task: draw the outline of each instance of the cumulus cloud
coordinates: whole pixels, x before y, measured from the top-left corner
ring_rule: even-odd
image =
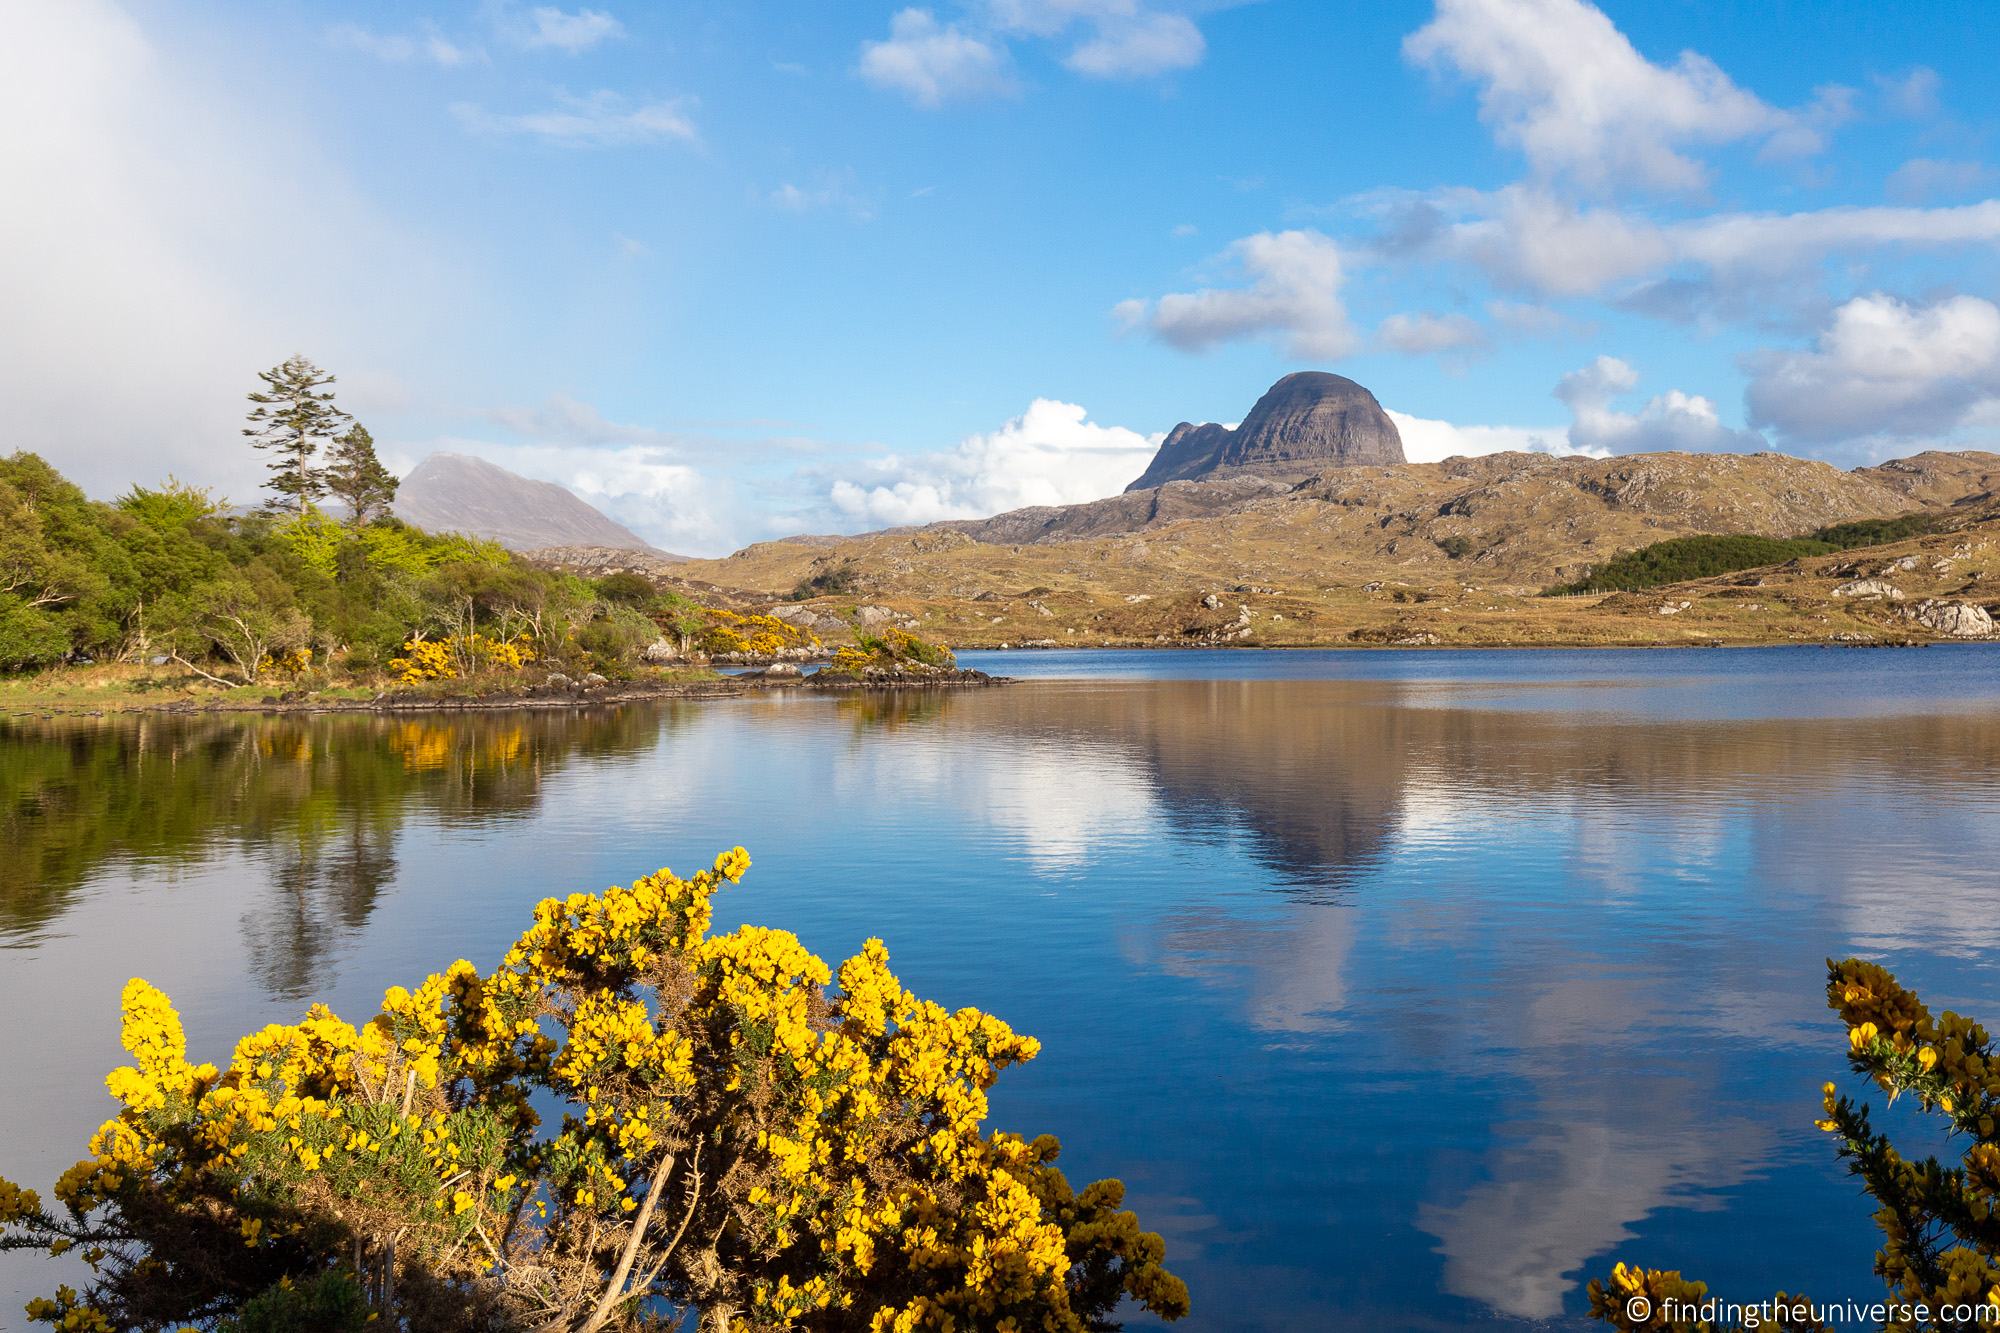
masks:
[[[1457,312],[1442,314],[1415,312],[1394,314],[1384,319],[1376,331],[1377,340],[1389,349],[1413,355],[1470,351],[1485,346],[1487,338],[1484,328],[1472,318]]]
[[[355,24],[340,24],[327,29],[326,40],[336,48],[355,51],[385,62],[400,64],[421,61],[447,68],[456,67],[482,58],[482,52],[451,42],[433,23],[423,22],[413,34],[391,34],[377,33]]]
[[[1235,242],[1223,256],[1247,278],[1247,285],[1167,294],[1154,301],[1130,300],[1114,308],[1114,316],[1129,327],[1143,327],[1170,344],[1188,352],[1202,350],[1222,342],[1248,337],[1274,338],[1292,358],[1329,361],[1349,354],[1358,343],[1341,296],[1345,276],[1341,249],[1334,240],[1315,230],[1258,233]]]
[[[1418,417],[1390,409],[1386,411],[1399,430],[1407,460],[1413,463],[1428,463],[1459,456],[1474,456],[1510,451],[1556,454],[1586,453],[1597,457],[1608,456],[1604,449],[1575,449],[1568,443],[1564,426],[1530,427],[1499,425],[1461,425],[1442,420]]]
[[[1750,420],[1791,440],[1818,443],[1846,442],[1872,436],[1900,439],[1945,433],[1991,417],[2000,406],[2000,307],[1979,297],[1960,295],[1917,306],[1879,293],[1854,298],[1839,307],[1810,349],[1768,352],[1752,358],[1747,398]]]
[[[454,103],[452,113],[468,131],[485,134],[528,136],[559,146],[603,148],[673,141],[693,144],[700,136],[688,113],[692,99],[684,98],[636,102],[608,89],[581,96],[559,94],[553,107],[533,112],[509,114],[493,113],[474,103]]]
[[[1666,451],[1709,452],[1746,452],[1768,447],[1760,433],[1724,427],[1712,400],[1673,389],[1652,399],[1636,414],[1614,409],[1612,401],[1636,388],[1639,376],[1627,362],[1602,354],[1589,365],[1562,377],[1554,394],[1569,407],[1573,418],[1567,436],[1574,451],[1598,455]]]
[[[941,24],[929,9],[907,8],[893,16],[888,39],[863,43],[859,65],[860,76],[875,86],[904,94],[919,105],[934,107],[948,102],[1012,93],[1016,88],[1007,51],[999,43],[950,24]]]
[[[625,29],[619,20],[604,10],[579,9],[573,13],[552,6],[536,6],[507,26],[515,43],[525,49],[550,49],[573,55],[587,51],[603,43],[624,36]]]
[[[842,519],[871,526],[902,526],[948,519],[977,518],[1029,506],[1078,503],[1118,493],[1145,469],[1164,436],[1092,423],[1084,406],[1038,397],[1025,412],[994,431],[970,436],[952,450],[879,459],[860,474],[835,480],[828,494],[831,505]]]
[[[1602,11],[1582,0],[1439,0],[1432,21],[1405,39],[1404,56],[1417,65],[1455,72],[1480,86],[1481,115],[1502,142],[1521,150],[1539,176],[1568,178],[1593,189],[1627,181],[1676,192],[1698,191],[1708,179],[1705,168],[1682,148],[1753,140],[1786,152],[1812,151],[1820,144],[1809,118],[1775,108],[1738,86],[1707,57],[1685,50],[1671,66],[1648,61]]]
[[[1079,73],[1101,78],[1132,78],[1149,77],[1195,66],[1205,57],[1205,39],[1195,24],[1184,15],[1141,11],[1134,8],[1130,14],[1100,20],[1093,35],[1083,41],[1064,58],[1065,66]]]

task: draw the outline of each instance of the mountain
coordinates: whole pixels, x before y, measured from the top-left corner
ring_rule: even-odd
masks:
[[[1401,464],[1405,457],[1398,429],[1369,390],[1348,378],[1324,372],[1298,372],[1282,378],[1260,398],[1238,427],[1182,422],[1173,428],[1143,475],[1126,488],[1128,492],[1150,489],[1170,481],[1247,476],[1296,482],[1336,467]]]
[[[512,550],[529,551],[552,547],[596,547],[660,553],[644,540],[558,484],[526,478],[482,459],[454,453],[433,453],[401,481],[393,507],[397,516],[425,530],[460,532],[496,541]]]
[[[759,543],[729,557],[677,566],[676,576],[768,600],[783,597],[815,570],[839,565],[853,580],[840,605],[882,603],[957,647],[1009,642],[1140,643],[1206,641],[1254,630],[1255,643],[1395,642],[1431,634],[1453,642],[1656,642],[1652,629],[1693,636],[1703,618],[1657,611],[1656,601],[1607,601],[1610,630],[1589,598],[1543,597],[1542,589],[1581,577],[1593,564],[1667,538],[1705,534],[1800,535],[1831,524],[1924,511],[1977,527],[1934,539],[1966,596],[2000,607],[2000,563],[1990,590],[1983,581],[2000,524],[1980,517],[2000,511],[2000,454],[1935,451],[1854,471],[1780,454],[1642,454],[1601,459],[1508,453],[1416,464],[1336,467],[1292,486],[1255,476],[1179,482],[1090,502],[841,538]],[[1826,621],[1826,582],[1814,574],[1807,595],[1772,594],[1716,603],[1718,622],[1702,632],[1765,639],[1866,632],[1846,610]]]

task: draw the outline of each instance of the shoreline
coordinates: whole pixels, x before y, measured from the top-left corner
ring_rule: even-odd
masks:
[[[453,696],[379,692],[369,697],[267,694],[260,698],[216,697],[182,694],[152,700],[131,687],[102,687],[84,698],[32,693],[15,702],[0,683],[0,720],[42,716],[102,716],[121,713],[187,715],[240,713],[281,715],[458,713],[577,709],[662,701],[733,699],[773,693],[825,694],[978,689],[1017,683],[1018,678],[969,669],[950,676],[817,680],[817,676],[722,675],[700,680],[614,682],[585,689],[534,687]],[[1294,643],[1019,645],[1006,648],[966,647],[964,653],[1060,653],[1112,655],[1151,652],[1402,654],[1427,653],[1450,655],[1474,652],[1596,652],[1810,649],[1834,650],[1921,649],[1936,646],[2000,646],[2000,639],[1959,639],[1686,641],[1453,643],[1424,644]]]
[[[872,691],[897,692],[988,688],[1012,683],[1011,678],[964,670],[952,676],[829,680],[815,685],[813,677],[724,676],[696,681],[618,682],[586,689],[552,689],[498,690],[460,696],[442,696],[381,693],[369,698],[267,695],[260,699],[178,697],[154,700],[129,692],[108,697],[68,700],[40,696],[15,703],[0,692],[0,719],[42,716],[98,716],[129,713],[195,715],[230,713],[287,715],[338,714],[396,714],[531,711],[589,708],[658,701],[744,698],[758,694],[799,692],[823,695]]]

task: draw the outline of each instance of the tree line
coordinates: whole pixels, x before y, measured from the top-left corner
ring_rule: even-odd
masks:
[[[384,670],[413,638],[484,634],[524,645],[547,665],[616,670],[668,630],[685,639],[705,622],[698,606],[634,579],[593,581],[530,567],[495,543],[462,535],[425,533],[389,512],[398,482],[377,457],[370,432],[336,404],[332,376],[302,356],[261,373],[243,434],[268,460],[267,500],[248,510],[173,477],[105,501],[93,500],[40,456],[26,451],[0,457],[0,671],[18,672],[69,663],[176,664],[221,683],[260,682],[273,672],[363,675]]]

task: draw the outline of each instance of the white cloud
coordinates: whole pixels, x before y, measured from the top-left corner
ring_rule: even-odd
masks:
[[[869,221],[875,216],[875,207],[856,190],[852,172],[822,172],[808,184],[787,181],[768,193],[767,199],[772,206],[784,211],[800,213],[834,210],[844,212],[857,221]]]
[[[556,145],[575,147],[616,147],[665,141],[696,142],[700,136],[687,113],[691,98],[634,102],[615,92],[600,90],[580,97],[560,93],[555,106],[542,111],[516,114],[492,113],[473,103],[453,103],[452,113],[467,130],[478,133],[531,136]]]
[[[1461,191],[1401,205],[1416,221],[1390,237],[1386,253],[1461,260],[1475,265],[1503,288],[1554,297],[1599,295],[1681,266],[1742,281],[1789,277],[1830,256],[1890,248],[1931,250],[2000,243],[2000,199],[1950,207],[1839,207],[1791,213],[1720,213],[1674,222],[1657,222],[1640,213],[1578,205],[1540,188],[1516,185],[1488,193]]]
[[[256,371],[302,351],[340,375],[340,389],[384,380],[380,367],[416,368],[445,337],[442,320],[469,302],[450,256],[427,252],[385,220],[252,69],[230,67],[231,52],[195,44],[186,51],[163,49],[125,7],[110,0],[30,0],[8,6],[8,37],[0,47],[0,176],[17,205],[0,214],[0,440],[41,454],[94,494],[107,495],[170,473],[247,501],[262,482],[261,459],[235,443]],[[224,201],[310,198],[275,228],[265,209],[224,205]]]
[[[477,456],[522,476],[559,484],[659,548],[683,554],[706,556],[726,554],[749,520],[730,480],[703,473],[675,457],[670,450],[641,443],[607,445],[548,441],[509,443],[450,436],[419,442],[392,442],[381,448],[385,462],[402,473],[434,451]]]
[[[1376,332],[1377,340],[1389,349],[1413,355],[1470,351],[1484,346],[1487,341],[1486,332],[1478,322],[1461,313],[1434,314],[1426,312],[1393,314],[1383,320]]]
[[[1540,177],[1564,176],[1592,189],[1626,181],[1678,192],[1698,190],[1707,181],[1705,168],[1680,149],[1755,139],[1783,151],[1812,151],[1820,142],[1807,118],[1771,107],[1730,80],[1710,59],[1686,50],[1671,67],[1648,61],[1602,11],[1582,0],[1438,0],[1433,20],[1404,41],[1405,58],[1433,69],[1451,69],[1480,85],[1481,115],[1502,142],[1521,150]]]
[[[1016,89],[1005,48],[996,42],[968,32],[953,24],[940,24],[931,10],[909,7],[894,15],[887,40],[863,42],[859,66],[860,75],[875,86],[904,94],[917,104],[933,108],[946,102],[1012,93]]]
[[[886,457],[871,464],[865,473],[834,481],[828,497],[841,518],[874,526],[898,526],[961,518],[977,518],[1030,506],[1072,504],[1117,494],[1146,467],[1164,437],[1091,422],[1083,406],[1038,397],[1023,414],[993,432],[972,435],[950,451]]]
[[[1894,114],[1915,119],[1925,119],[1936,115],[1940,109],[1941,79],[1936,70],[1926,66],[1916,66],[1900,74],[1874,76],[1874,82],[1887,108]]]
[[[1235,242],[1225,254],[1248,278],[1248,286],[1166,294],[1154,302],[1124,301],[1113,314],[1129,327],[1146,326],[1154,335],[1183,350],[1201,350],[1222,342],[1245,337],[1274,337],[1291,357],[1307,360],[1334,360],[1354,350],[1357,341],[1340,294],[1344,281],[1343,257],[1337,242],[1317,231],[1293,230],[1275,233],[1258,233]]]
[[[1767,443],[1758,433],[1724,427],[1711,400],[1674,389],[1653,398],[1637,413],[1620,412],[1611,406],[1613,400],[1632,390],[1639,383],[1636,371],[1621,359],[1600,355],[1588,366],[1564,376],[1554,392],[1573,413],[1568,435],[1573,451],[1599,455],[1665,451],[1712,452],[1746,452],[1767,448]]]
[[[1586,453],[1596,457],[1607,456],[1603,449],[1576,450],[1567,443],[1565,427],[1525,427],[1498,425],[1458,425],[1447,421],[1423,418],[1388,409],[1387,413],[1397,426],[1408,462],[1429,463],[1457,456],[1477,456],[1508,451],[1554,454]]]
[[[490,420],[519,435],[538,440],[580,445],[646,445],[657,449],[677,447],[680,438],[670,432],[651,427],[608,421],[595,406],[558,392],[535,406],[514,406],[492,409],[483,414]]]
[[[1137,78],[1154,76],[1199,65],[1205,54],[1205,38],[1193,22],[1184,15],[1139,11],[1123,17],[1100,21],[1094,35],[1079,44],[1064,60],[1065,65],[1076,72],[1099,78]]]
[[[587,51],[604,42],[622,37],[626,31],[619,20],[605,11],[581,9],[571,13],[552,6],[536,6],[525,15],[525,21],[514,28],[514,40],[525,49],[552,49],[575,55]]]
[[[1854,298],[1837,309],[1811,349],[1769,352],[1752,359],[1747,398],[1751,420],[1792,440],[1829,443],[1874,436],[1902,438],[1941,434],[1991,417],[2000,406],[2000,306],[1978,297],[1960,294],[1920,307],[1880,293]]]
[[[341,24],[327,29],[326,40],[335,47],[358,52],[388,63],[409,63],[421,60],[446,68],[455,67],[484,58],[481,52],[457,44],[446,38],[434,24],[425,21],[414,34],[379,34],[354,24]]]
[[[862,44],[859,73],[876,86],[902,93],[923,106],[1018,92],[1011,59],[1011,44],[1020,39],[1074,41],[1060,59],[1072,72],[1099,79],[1136,79],[1161,75],[1197,66],[1206,55],[1206,42],[1198,26],[1184,14],[1152,7],[1143,0],[966,0],[964,22],[941,22],[931,8],[905,8],[892,18],[889,38]]]
[[[1992,179],[1992,172],[1980,162],[1914,158],[1902,164],[1886,181],[1885,190],[1889,197],[1906,200],[1921,200],[1943,195],[1964,195],[1980,189]]]
[[[1537,188],[1512,186],[1478,200],[1478,215],[1448,226],[1420,244],[1429,251],[1473,262],[1504,287],[1556,297],[1599,293],[1611,285],[1660,268],[1675,259],[1674,248],[1662,228],[1642,218],[1607,208],[1582,208]]]
[[[1561,312],[1542,305],[1501,300],[1487,301],[1487,313],[1500,325],[1524,336],[1553,336],[1564,332],[1570,328],[1570,323]]]

